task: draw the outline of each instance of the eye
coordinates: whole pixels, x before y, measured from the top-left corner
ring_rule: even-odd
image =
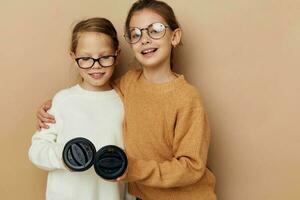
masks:
[[[141,31],[138,29],[132,29],[130,32],[130,38],[135,39],[135,38],[139,38],[141,35]]]
[[[92,58],[88,57],[81,57],[80,59],[83,61],[88,61]]]
[[[152,24],[150,28],[151,28],[151,32],[154,33],[159,33],[163,31],[165,27],[163,24],[159,23],[155,23],[153,24]]]
[[[158,31],[160,30],[150,29],[150,33],[155,33],[153,34],[158,33],[161,31]]]
[[[110,55],[106,56],[104,56],[99,59],[103,60],[106,60],[114,58],[114,56]]]

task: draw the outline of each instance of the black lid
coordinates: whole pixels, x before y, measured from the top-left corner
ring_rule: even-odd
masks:
[[[113,145],[108,145],[103,147],[96,153],[94,165],[95,170],[98,175],[105,179],[115,179],[123,175],[123,174],[126,170],[127,166],[127,157],[125,153],[122,149],[117,146]]]
[[[63,152],[63,160],[67,167],[74,171],[83,171],[89,169],[94,163],[94,159],[96,151],[96,150],[92,142],[85,138],[79,137],[68,141],[64,147]]]

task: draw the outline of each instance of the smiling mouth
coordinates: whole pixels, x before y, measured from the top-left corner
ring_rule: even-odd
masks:
[[[151,48],[143,50],[141,52],[142,55],[145,55],[153,53],[157,51],[157,48]]]
[[[90,76],[94,79],[98,79],[102,78],[105,74],[106,73],[102,73],[100,72],[98,73],[89,73]]]

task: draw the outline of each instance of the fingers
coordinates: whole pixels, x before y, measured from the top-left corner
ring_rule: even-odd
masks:
[[[38,112],[37,115],[38,120],[39,120],[44,123],[55,123],[55,121],[54,116],[45,112],[45,113]]]
[[[38,122],[37,121],[36,128],[39,132],[41,129],[41,127],[40,127]]]
[[[117,182],[121,181],[125,179],[127,174],[127,170],[124,174],[116,179]]]
[[[43,104],[38,110],[36,116],[37,114],[37,118],[42,122],[47,123],[55,123],[55,117],[52,115],[48,113],[47,112],[51,106],[51,104]]]
[[[41,128],[45,128],[46,129],[50,127],[45,123],[55,123],[55,117],[47,112],[51,107],[52,106],[52,102],[53,101],[49,100],[47,101],[41,105],[36,114],[37,118],[37,125],[36,125],[38,130],[41,130]]]
[[[51,108],[52,102],[52,100],[47,100],[49,101],[46,101],[44,105],[45,105],[49,108],[47,109]]]
[[[50,127],[48,125],[44,123],[40,120],[38,119],[37,125],[37,129],[40,130],[41,130],[42,128],[47,129]]]
[[[119,177],[116,179],[103,179],[109,182],[116,182],[123,181],[125,179],[126,175],[127,174],[123,174],[123,175]]]
[[[46,102],[46,103],[42,105],[41,109],[46,112],[50,109],[52,105],[51,106],[51,102]]]
[[[122,180],[123,179],[120,177],[115,180],[118,182]]]
[[[49,109],[50,108],[49,105],[44,105],[39,109],[38,114],[41,118],[42,121],[49,122],[45,120],[48,119],[46,120],[51,120],[55,121],[55,120],[54,116],[50,114],[47,112]]]

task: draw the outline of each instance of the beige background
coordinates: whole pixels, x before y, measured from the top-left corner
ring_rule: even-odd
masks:
[[[217,176],[217,193],[220,200],[300,200],[300,108],[299,104],[300,98],[299,60],[298,56],[300,48],[300,2],[295,0],[230,0],[224,1],[184,0],[171,0],[167,1],[174,9],[184,31],[183,45],[176,50],[176,71],[185,74],[186,78],[200,90],[210,117],[212,131],[212,140],[209,157],[209,165]],[[73,24],[80,19],[95,16],[107,17],[114,23],[118,31],[122,50],[121,65],[118,74],[125,72],[133,59],[130,50],[122,37],[123,27],[127,11],[133,1],[115,0],[64,0],[30,0],[26,1],[12,0],[1,0],[0,5],[0,56],[1,78],[0,90],[2,98],[0,106],[1,113],[0,146],[0,199],[11,200],[21,199],[32,200],[44,199],[46,172],[38,169],[29,162],[27,154],[32,134],[35,130],[35,112],[40,104],[54,95],[58,90],[74,83],[75,74],[68,53],[70,33]]]

